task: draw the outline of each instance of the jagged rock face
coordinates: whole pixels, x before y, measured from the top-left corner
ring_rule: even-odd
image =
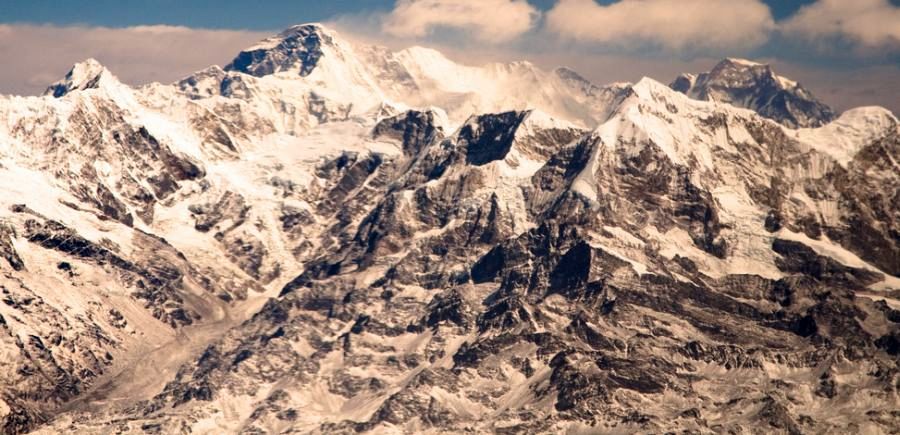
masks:
[[[372,134],[376,139],[384,137],[400,141],[403,145],[403,153],[410,157],[414,157],[420,154],[424,147],[445,134],[442,127],[437,124],[436,114],[432,111],[427,112],[409,111],[404,114],[386,118],[378,123],[373,130]]]
[[[892,432],[899,427],[900,298],[897,258],[898,129],[892,114],[842,118],[839,128],[792,130],[748,111],[687,98],[654,81],[598,88],[568,69],[542,74],[523,64],[488,67],[503,80],[550,80],[539,94],[559,96],[592,119],[559,120],[543,112],[540,97],[524,111],[510,98],[504,110],[456,118],[459,107],[399,110],[383,100],[415,86],[419,98],[473,103],[471,95],[448,97],[445,89],[426,80],[428,65],[456,68],[424,48],[395,54],[354,48],[320,26],[297,26],[241,54],[226,70],[211,67],[175,84],[133,90],[111,81],[28,102],[27,111],[0,103],[13,128],[1,124],[0,186],[8,192],[0,229],[0,375],[0,430],[57,432],[378,433],[456,432],[745,433]],[[766,71],[748,66],[750,73],[719,71],[749,95],[769,91]],[[44,193],[20,201],[26,188]],[[323,71],[340,75],[339,87]]]
[[[321,39],[325,36],[318,25],[306,25],[304,26],[296,26],[286,30],[274,38],[264,41],[256,48],[243,51],[229,64],[225,67],[225,71],[236,71],[259,77],[295,68],[299,69],[299,76],[306,76],[315,68],[319,59],[323,54],[320,46],[326,42]]]
[[[897,160],[900,155],[900,135],[894,133],[861,149],[845,172],[835,167],[834,176],[834,188],[841,193],[839,203],[846,215],[838,228],[826,227],[825,231],[828,236],[840,241],[852,251],[867,259],[886,272],[896,276],[900,274],[900,208],[896,207],[900,199],[900,174],[897,170]]]
[[[212,416],[224,401],[242,400],[252,411],[245,421],[259,431],[298,426],[313,431],[423,430],[552,432],[568,428],[649,432],[677,429],[723,433],[753,426],[796,432],[896,426],[892,385],[899,367],[892,356],[896,311],[854,294],[885,278],[884,274],[846,265],[799,242],[770,237],[767,247],[780,278],[732,273],[713,278],[689,258],[660,252],[659,228],[680,228],[703,255],[728,261],[731,248],[712,249],[692,236],[692,227],[709,229],[710,215],[734,213],[713,196],[714,181],[692,181],[699,165],[676,163],[660,146],[648,141],[632,152],[633,140],[615,135],[616,144],[588,135],[581,140],[559,144],[541,169],[518,183],[551,198],[531,203],[528,215],[537,225],[521,233],[504,216],[496,194],[480,197],[477,178],[515,149],[523,114],[506,114],[476,119],[451,138],[435,138],[420,150],[418,162],[391,176],[406,180],[423,180],[430,188],[414,184],[382,184],[385,197],[364,220],[341,231],[357,232],[344,252],[324,253],[246,324],[209,349],[143,408],[145,418],[171,429],[193,418],[176,409],[203,409]],[[734,132],[741,121],[776,153],[800,153],[787,138],[775,144],[778,128],[756,119],[723,119]],[[609,197],[584,198],[575,182],[584,171],[594,171],[598,190],[610,189]],[[465,160],[472,143],[479,143],[477,132],[486,132],[493,157],[479,165]],[[824,410],[838,397],[860,410],[836,422]],[[390,120],[393,131],[422,131],[419,114]],[[352,171],[360,160],[343,156],[322,169]],[[835,380],[858,375],[881,387],[862,389]],[[654,218],[628,223],[624,209],[649,213],[653,204]],[[783,169],[764,152],[759,157],[772,172]],[[366,199],[340,196],[351,210]],[[308,392],[320,387],[331,404],[316,406],[323,399]],[[764,218],[752,223],[759,235],[767,233]],[[372,173],[367,170],[351,177],[355,186]],[[725,128],[702,117],[695,121],[710,128]],[[884,404],[872,409],[866,397],[874,395]],[[721,234],[736,229],[714,219]],[[619,197],[618,212],[601,208]],[[723,166],[747,164],[748,160],[721,160]],[[621,228],[644,228],[629,236],[620,234]],[[482,214],[462,213],[480,203]],[[479,237],[489,227],[498,237]],[[648,404],[649,397],[667,406]],[[433,152],[444,158],[426,160]],[[403,136],[414,143],[419,135]]]
[[[775,120],[791,128],[819,127],[835,119],[834,111],[818,100],[807,90],[797,83],[776,75],[770,66],[737,59],[725,59],[708,72],[697,75],[683,73],[670,84],[671,88],[697,99],[720,102],[753,110],[767,118]]]
[[[481,166],[493,161],[503,159],[509,151],[512,144],[515,128],[523,121],[524,113],[509,112],[501,115],[487,115],[479,117],[473,124],[468,124],[460,131],[459,140],[465,144],[466,163],[477,166]]]

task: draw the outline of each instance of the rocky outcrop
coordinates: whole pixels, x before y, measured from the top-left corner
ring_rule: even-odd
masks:
[[[6,261],[9,267],[16,271],[21,271],[25,269],[25,265],[21,258],[18,254],[13,243],[15,235],[14,229],[8,226],[4,226],[0,225],[0,254]]]

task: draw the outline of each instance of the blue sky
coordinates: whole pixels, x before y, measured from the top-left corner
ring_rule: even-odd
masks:
[[[400,48],[414,44],[435,47],[461,63],[477,63],[527,59],[543,67],[570,66],[595,82],[635,81],[646,75],[667,82],[679,73],[707,70],[724,56],[743,57],[773,64],[777,72],[796,79],[838,109],[876,103],[900,112],[900,0],[312,0],[217,0],[0,0],[0,59],[16,59],[0,68],[0,93],[36,94],[65,73],[70,65],[91,56],[98,59],[126,83],[170,82],[209,65],[227,63],[239,50],[268,35],[296,23],[322,21],[354,40]]]
[[[244,0],[84,0],[0,0],[0,23],[49,23],[62,25],[81,24],[116,27],[153,24],[181,25],[191,27],[267,30],[280,29],[299,22],[324,21],[336,15],[369,11],[386,11],[392,8],[394,0],[270,0],[262,3]],[[782,19],[794,13],[802,6],[816,0],[765,0],[776,19]],[[528,0],[531,4],[545,11],[552,7],[556,0]],[[613,4],[614,0],[603,0],[596,3]],[[900,4],[900,0],[890,0],[895,4]]]

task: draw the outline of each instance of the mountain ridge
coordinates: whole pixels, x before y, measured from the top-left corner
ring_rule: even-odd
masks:
[[[9,357],[0,369],[9,382],[0,393],[0,430],[9,433],[191,431],[204,432],[508,431],[515,432],[688,430],[713,433],[761,426],[789,432],[895,429],[899,288],[900,218],[894,205],[900,196],[900,129],[887,109],[858,108],[819,128],[791,129],[749,109],[694,99],[648,77],[634,84],[594,85],[569,70],[543,71],[527,63],[459,66],[431,49],[417,48],[391,53],[382,48],[353,46],[319,25],[298,25],[241,52],[229,68],[209,67],[171,85],[105,86],[113,76],[97,63],[80,64],[45,97],[0,97],[0,185],[8,194],[0,202],[1,352]]]

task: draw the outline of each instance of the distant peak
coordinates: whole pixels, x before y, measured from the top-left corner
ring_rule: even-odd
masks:
[[[834,117],[834,111],[816,98],[796,81],[777,75],[771,65],[738,58],[725,58],[709,71],[695,75],[682,74],[669,85],[673,89],[695,99],[720,102],[753,110],[763,116],[777,121],[791,128],[814,127],[829,123]]]
[[[642,100],[646,102],[673,101],[679,98],[686,98],[683,94],[676,92],[668,86],[652,78],[644,76],[629,88],[631,92],[629,94],[634,96],[638,99]]]
[[[695,86],[697,78],[696,74],[686,73],[681,73],[669,86],[674,90],[686,94]]]
[[[882,130],[896,127],[898,123],[897,117],[889,110],[883,107],[877,106],[863,106],[850,109],[840,115],[838,119],[839,123],[861,125],[882,125],[886,126]],[[879,130],[876,128],[870,128],[870,130]]]
[[[333,44],[339,37],[339,33],[319,23],[308,23],[304,24],[299,24],[289,27],[281,32],[276,36],[266,40],[277,39],[283,40],[294,39],[316,39],[326,44]]]
[[[774,75],[772,68],[769,64],[761,63],[745,59],[737,58],[725,58],[716,64],[709,72],[710,75],[732,74],[755,75],[765,75],[769,76]]]
[[[334,33],[332,31],[321,24],[321,23],[314,22],[312,23],[297,24],[287,28],[278,34],[279,37],[285,37],[297,34],[309,34],[311,33],[328,34]]]
[[[73,65],[73,70],[92,71],[98,71],[106,68],[98,61],[94,58],[89,58],[85,60],[77,63]]]
[[[749,67],[768,66],[769,65],[750,60],[741,58],[728,57],[721,61],[720,64],[724,63],[728,63],[734,65],[744,66]]]
[[[242,51],[225,67],[225,71],[236,71],[260,77],[284,71],[296,69],[302,77],[311,73],[324,53],[323,46],[335,44],[336,33],[317,23],[293,25],[276,35],[265,39],[253,46]]]
[[[633,89],[638,90],[646,89],[646,90],[657,93],[661,91],[666,92],[670,91],[670,88],[664,84],[663,84],[652,78],[644,76],[637,82],[632,86]]]
[[[800,92],[807,92],[801,88],[798,82],[776,74],[773,67],[769,64],[761,63],[749,60],[737,58],[726,58],[714,67],[708,74],[714,78],[725,75],[731,75],[736,74],[749,77],[764,78],[772,83],[777,87],[784,90],[792,90],[796,89]],[[680,77],[673,84],[678,83],[683,85],[683,80],[679,83]]]
[[[57,98],[61,97],[73,91],[100,88],[103,81],[116,81],[115,77],[99,62],[96,59],[90,58],[86,60],[75,64],[73,66],[63,79],[53,84],[45,91],[45,95],[51,95]]]
[[[566,66],[562,66],[554,69],[554,73],[558,76],[577,81],[585,82],[589,81],[576,71]]]
[[[398,55],[405,56],[422,61],[428,61],[447,62],[449,61],[444,54],[437,50],[431,48],[420,46],[411,46],[398,52]]]

